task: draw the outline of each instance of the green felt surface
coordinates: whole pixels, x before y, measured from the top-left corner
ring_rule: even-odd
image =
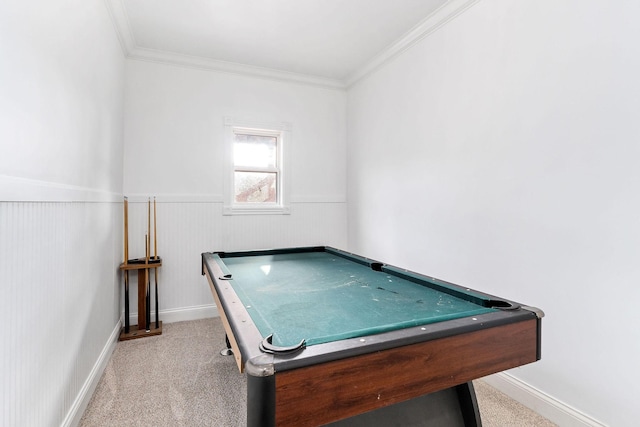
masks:
[[[280,346],[295,345],[303,339],[311,345],[372,334],[490,312],[494,310],[421,285],[386,272],[375,271],[368,267],[327,252],[297,253],[224,258],[224,263],[232,275],[230,282],[264,338],[273,332],[273,344]]]

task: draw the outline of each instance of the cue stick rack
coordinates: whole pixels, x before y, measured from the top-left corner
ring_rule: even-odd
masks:
[[[120,341],[140,338],[162,334],[162,323],[159,319],[158,298],[158,270],[162,265],[162,260],[157,253],[156,201],[154,196],[153,205],[153,229],[154,253],[151,257],[151,198],[148,199],[147,233],[144,237],[145,241],[145,257],[129,259],[128,240],[128,199],[124,196],[124,260],[119,267],[124,276],[125,296],[125,303],[124,324],[119,337]],[[137,272],[138,284],[138,325],[130,325],[129,315],[129,273],[134,270]],[[155,277],[155,323],[151,319],[151,273],[152,269]]]

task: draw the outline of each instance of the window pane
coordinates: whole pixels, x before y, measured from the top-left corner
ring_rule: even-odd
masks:
[[[242,134],[236,134],[234,146],[234,161],[236,166],[261,167],[276,167],[277,151],[277,137],[271,136],[266,136]]]
[[[275,203],[277,200],[276,189],[277,173],[235,172],[235,203],[258,202],[256,203],[271,202]]]

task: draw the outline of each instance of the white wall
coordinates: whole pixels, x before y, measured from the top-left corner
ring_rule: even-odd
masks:
[[[636,426],[640,408],[634,400],[640,393],[640,343],[636,326],[639,319],[634,301],[640,299],[639,224],[640,93],[639,2],[628,1],[608,2],[483,0],[354,86],[348,92],[348,148],[349,250],[542,308],[547,314],[543,322],[543,361],[514,370],[510,374],[591,419],[615,426]]]
[[[72,424],[82,412],[84,400],[99,377],[100,363],[106,360],[119,320],[119,283],[117,271],[121,250],[121,198],[122,179],[124,58],[103,1],[64,0],[53,2],[1,2],[0,7],[0,322],[0,424],[8,426],[48,426]]]
[[[81,2],[76,0],[62,0],[51,6],[47,2],[25,5],[3,2],[1,19],[2,29],[0,75],[2,83],[0,119],[3,153],[0,159],[0,171],[5,175],[102,191],[121,192],[122,136],[122,55],[106,9],[102,1]]]
[[[161,319],[168,321],[214,314],[213,299],[206,281],[200,274],[200,254],[205,251],[250,249],[324,244],[346,247],[346,93],[342,91],[129,59],[126,64],[124,193],[130,198],[130,253],[132,257],[144,256],[144,237],[147,227],[147,197],[157,195],[158,235],[158,253],[164,259],[160,274],[159,306]],[[289,122],[292,126],[292,142],[285,147],[290,164],[291,215],[222,216],[224,169],[224,116],[265,122]],[[132,308],[136,299],[132,296]]]

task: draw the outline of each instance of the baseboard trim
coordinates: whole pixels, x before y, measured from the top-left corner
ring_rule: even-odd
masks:
[[[568,427],[606,427],[606,425],[583,413],[548,395],[507,373],[503,372],[482,378],[483,381],[553,422],[559,426]]]
[[[159,319],[164,323],[172,323],[182,321],[196,320],[205,318],[218,317],[217,307],[213,304],[206,304],[208,305],[203,305],[164,310],[160,310],[159,315]],[[130,313],[129,319],[132,326],[138,323],[138,314],[137,313]],[[151,321],[155,322],[155,311],[151,311]]]
[[[120,321],[118,321],[96,362],[62,423],[60,427],[74,427],[78,426],[83,415],[105,369],[112,354],[115,349],[119,334],[122,326]]]

